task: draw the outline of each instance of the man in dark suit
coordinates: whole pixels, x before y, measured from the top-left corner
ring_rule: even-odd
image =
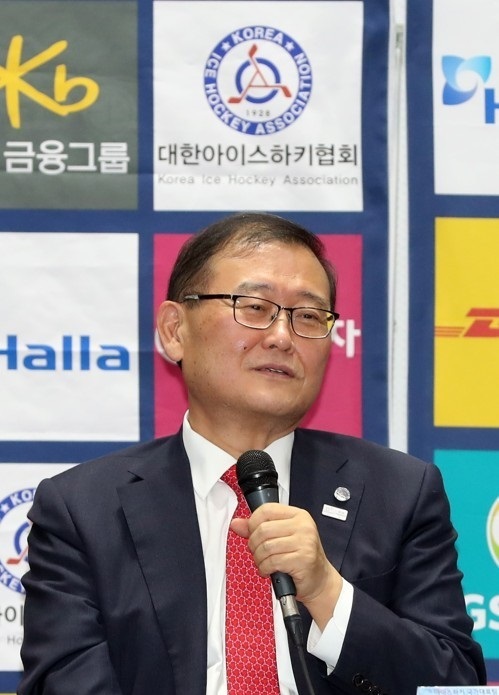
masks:
[[[25,672],[19,695],[219,695],[270,694],[255,685],[266,654],[256,654],[246,689],[227,680],[225,546],[230,533],[244,539],[262,578],[278,571],[292,576],[306,636],[306,670],[294,646],[289,645],[277,601],[273,621],[278,689],[281,695],[353,693],[416,695],[417,685],[474,684],[486,682],[481,650],[471,637],[472,621],[466,614],[447,500],[438,470],[432,465],[360,439],[297,428],[318,394],[330,351],[336,293],[335,277],[318,239],[303,228],[273,215],[245,213],[228,217],[191,239],[179,254],[158,319],[158,331],[167,356],[179,364],[188,392],[189,408],[180,433],[86,463],[40,484],[30,516],[33,524],[29,540],[30,571],[26,575],[25,639],[22,650]],[[221,478],[244,451],[267,450],[279,473],[279,502],[264,504],[248,518],[233,518],[237,496]],[[249,603],[243,607],[251,616],[260,610]]]

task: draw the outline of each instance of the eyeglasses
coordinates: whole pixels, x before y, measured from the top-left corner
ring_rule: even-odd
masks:
[[[255,329],[264,330],[270,327],[276,320],[282,309],[288,313],[292,329],[300,337],[315,339],[325,338],[329,335],[336,321],[339,317],[338,313],[314,307],[285,307],[269,300],[251,296],[227,294],[192,294],[184,297],[181,301],[194,300],[226,299],[232,301],[234,319],[238,324]]]

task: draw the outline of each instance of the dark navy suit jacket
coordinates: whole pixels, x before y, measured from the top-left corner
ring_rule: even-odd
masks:
[[[18,693],[29,695],[206,695],[207,613],[204,565],[189,464],[180,433],[82,464],[40,484],[30,515],[33,525],[29,539],[30,570],[23,580],[26,588],[25,639],[22,649],[25,671]],[[447,500],[438,470],[432,465],[357,438],[297,429],[291,463],[290,504],[307,509],[316,521],[326,554],[342,575],[354,585],[353,608],[341,655],[334,672],[328,677],[323,663],[308,654],[309,670],[317,695],[364,692],[415,695],[417,685],[473,684],[485,681],[481,650],[470,637],[472,622],[465,609]],[[324,504],[345,508],[348,517],[343,521],[323,514]],[[308,693],[293,649],[293,668],[300,693]],[[350,499],[339,503],[332,494],[340,486],[350,490]],[[311,618],[303,611],[306,635]]]

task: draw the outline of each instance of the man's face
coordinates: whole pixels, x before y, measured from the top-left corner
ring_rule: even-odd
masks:
[[[235,323],[231,300],[212,299],[181,305],[183,318],[180,333],[182,345],[182,373],[188,389],[191,424],[203,417],[205,422],[214,417],[236,417],[249,424],[263,417],[281,424],[284,429],[295,426],[307,411],[318,394],[331,347],[331,338],[311,339],[298,336],[292,330],[288,314],[283,311],[268,329],[258,330]],[[271,243],[250,251],[244,250],[239,255],[236,247],[214,257],[208,287],[194,288],[203,293],[219,293],[242,294],[265,298],[287,307],[308,306],[330,309],[328,279],[322,266],[310,250],[302,246]]]

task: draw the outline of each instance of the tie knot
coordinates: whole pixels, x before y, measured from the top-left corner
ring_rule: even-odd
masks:
[[[221,476],[221,480],[227,484],[235,493],[237,498],[237,506],[233,516],[248,518],[250,515],[250,511],[245,498],[237,480],[236,465],[234,464]]]
[[[241,491],[237,481],[236,464],[234,464],[221,476],[221,480],[227,484],[239,497],[241,493]]]

